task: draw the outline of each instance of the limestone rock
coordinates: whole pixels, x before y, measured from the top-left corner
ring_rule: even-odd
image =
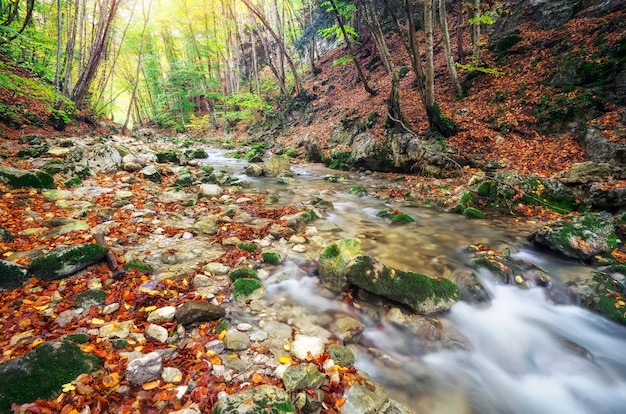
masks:
[[[235,329],[229,329],[226,333],[224,340],[225,348],[231,350],[244,350],[248,348],[250,344],[250,339],[248,335]]]
[[[204,197],[215,197],[219,198],[223,195],[223,191],[221,187],[219,185],[215,184],[201,184],[200,187],[200,195]]]
[[[258,177],[262,175],[263,175],[263,168],[261,165],[254,163],[247,165],[244,170],[246,175],[252,177]]]
[[[173,306],[164,306],[166,307],[159,308],[151,312],[148,316],[147,321],[151,323],[159,324],[160,323],[172,321],[174,319],[176,312],[176,308]]]
[[[126,369],[125,378],[132,384],[137,385],[141,385],[147,382],[158,379],[161,375],[163,368],[161,355],[157,352],[152,352],[142,357],[130,361]]]
[[[309,360],[312,358],[316,358],[323,354],[325,345],[327,341],[323,338],[297,334],[291,346],[291,353],[297,358],[303,360]]]

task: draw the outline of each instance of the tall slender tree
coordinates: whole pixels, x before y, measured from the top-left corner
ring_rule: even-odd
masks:
[[[447,15],[445,3],[445,0],[438,0],[439,6],[439,15],[442,32],[446,61],[451,81],[457,97],[462,96],[463,92],[456,69],[456,68],[452,54],[450,38],[447,20]]]

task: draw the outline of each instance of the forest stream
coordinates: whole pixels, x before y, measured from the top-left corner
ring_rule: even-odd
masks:
[[[554,305],[547,297],[543,287],[532,287],[526,290],[514,286],[495,284],[493,275],[485,271],[478,276],[492,300],[482,304],[471,304],[460,300],[448,313],[437,315],[436,321],[441,332],[429,333],[389,322],[390,309],[376,304],[346,305],[321,288],[308,259],[296,256],[285,262],[266,279],[268,286],[267,308],[260,315],[292,313],[289,318],[323,326],[328,320],[346,314],[358,319],[366,326],[361,338],[353,349],[357,356],[356,366],[368,373],[386,388],[391,397],[420,413],[609,413],[621,412],[626,404],[626,329],[575,305]],[[389,265],[426,274],[448,276],[458,270],[471,270],[467,245],[481,243],[497,249],[509,246],[514,257],[534,263],[549,273],[555,283],[563,283],[590,269],[575,262],[562,260],[553,255],[535,250],[524,241],[529,230],[514,221],[470,220],[462,216],[409,205],[388,205],[382,200],[367,196],[361,197],[348,192],[355,184],[368,189],[389,184],[371,175],[348,174],[351,179],[330,184],[323,177],[338,173],[315,163],[292,166],[293,182],[279,184],[275,178],[246,178],[257,191],[277,193],[280,204],[294,205],[317,196],[333,201],[334,209],[314,224],[320,228],[334,229],[326,237],[330,240],[351,237],[361,237],[365,252]],[[207,164],[236,176],[242,174],[247,161],[226,158],[223,150],[209,149]],[[403,226],[393,226],[375,214],[386,207],[396,208],[412,216],[416,222]]]

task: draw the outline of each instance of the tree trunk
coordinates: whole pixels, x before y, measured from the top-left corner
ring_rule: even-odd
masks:
[[[457,97],[460,97],[464,94],[459,80],[454,61],[452,56],[451,45],[447,21],[447,14],[445,6],[445,0],[439,0],[439,14],[445,53],[446,61],[450,75],[451,80]]]
[[[107,43],[109,38],[109,33],[112,22],[117,12],[119,4],[119,0],[111,0],[110,4],[107,2],[103,3],[109,7],[101,9],[100,23],[87,64],[80,77],[72,94],[71,98],[79,109],[83,105],[92,82],[95,77]]]
[[[436,102],[434,90],[434,65],[433,50],[434,46],[433,37],[433,0],[426,0],[424,3],[424,26],[426,45],[425,91],[425,100],[424,104],[429,122],[430,128],[446,137],[455,135],[457,131],[456,126],[444,115]]]
[[[57,45],[56,58],[55,77],[54,84],[57,91],[61,91],[61,82],[60,78],[61,72],[62,48],[63,44],[62,39],[62,32],[63,34],[62,24],[63,18],[62,20],[61,0],[57,0],[56,4],[57,6]]]
[[[473,57],[475,61],[475,65],[479,64],[481,60],[480,51],[481,23],[478,20],[481,14],[480,0],[474,0],[473,5],[473,18],[476,19],[472,25],[472,35]]]
[[[140,41],[139,50],[137,56],[137,64],[134,81],[133,88],[129,105],[127,112],[125,121],[122,128],[122,134],[126,133],[128,124],[130,117],[132,107],[134,102],[135,102],[137,90],[139,82],[139,75],[141,70],[143,49],[146,29],[149,21],[151,8],[152,4],[152,0],[149,0],[147,10],[145,7],[144,1],[142,0],[142,7],[144,22],[142,30],[140,37]]]
[[[399,77],[384,38],[379,19],[378,18],[375,4],[373,0],[365,0],[365,15],[381,59],[390,79],[391,83],[390,92],[387,103],[387,116],[386,125],[390,128],[398,127],[402,120],[402,116],[399,98]]]
[[[251,4],[249,0],[241,0],[252,13],[258,18],[268,31],[277,44],[288,63],[294,79],[295,95],[300,95],[303,90],[300,78],[297,72],[294,62],[286,51],[284,43],[282,41],[275,32],[263,14],[255,7]]]
[[[341,15],[338,10],[334,0],[329,0],[330,5],[331,4],[333,13],[335,14],[336,19],[341,31],[347,46],[356,70],[359,81],[363,84],[365,90],[372,96],[376,96],[377,92],[368,85],[367,80],[364,75],[361,68],[352,43],[345,29]]]

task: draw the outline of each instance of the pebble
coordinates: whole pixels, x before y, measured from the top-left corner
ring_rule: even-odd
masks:
[[[193,238],[193,234],[189,232],[184,232],[182,236],[183,241],[184,240],[188,240]]]
[[[306,252],[307,249],[305,248],[307,247],[302,244],[297,244],[293,246],[292,250],[299,253],[303,253]]]
[[[120,304],[116,302],[114,303],[109,304],[105,306],[104,306],[101,312],[102,315],[110,315],[118,311],[120,307]]]
[[[263,341],[268,338],[269,334],[265,331],[263,330],[259,330],[250,334],[250,340],[254,342],[259,342]]]
[[[169,383],[178,383],[182,381],[183,377],[183,375],[180,369],[173,367],[164,367],[161,376],[164,382]]]
[[[252,325],[248,323],[241,323],[237,325],[237,330],[241,331],[242,332],[247,332],[251,330],[252,329]]]
[[[207,351],[212,351],[218,354],[222,353],[225,349],[225,345],[223,341],[219,340],[215,339],[217,340],[213,340],[206,343],[205,347]]]
[[[154,324],[150,324],[145,330],[144,334],[148,338],[153,339],[159,342],[163,343],[167,342],[169,335],[168,330],[164,327]]]
[[[166,307],[159,308],[153,311],[148,315],[147,320],[149,322],[157,324],[171,321],[175,318],[176,308],[172,306],[164,306]]]

